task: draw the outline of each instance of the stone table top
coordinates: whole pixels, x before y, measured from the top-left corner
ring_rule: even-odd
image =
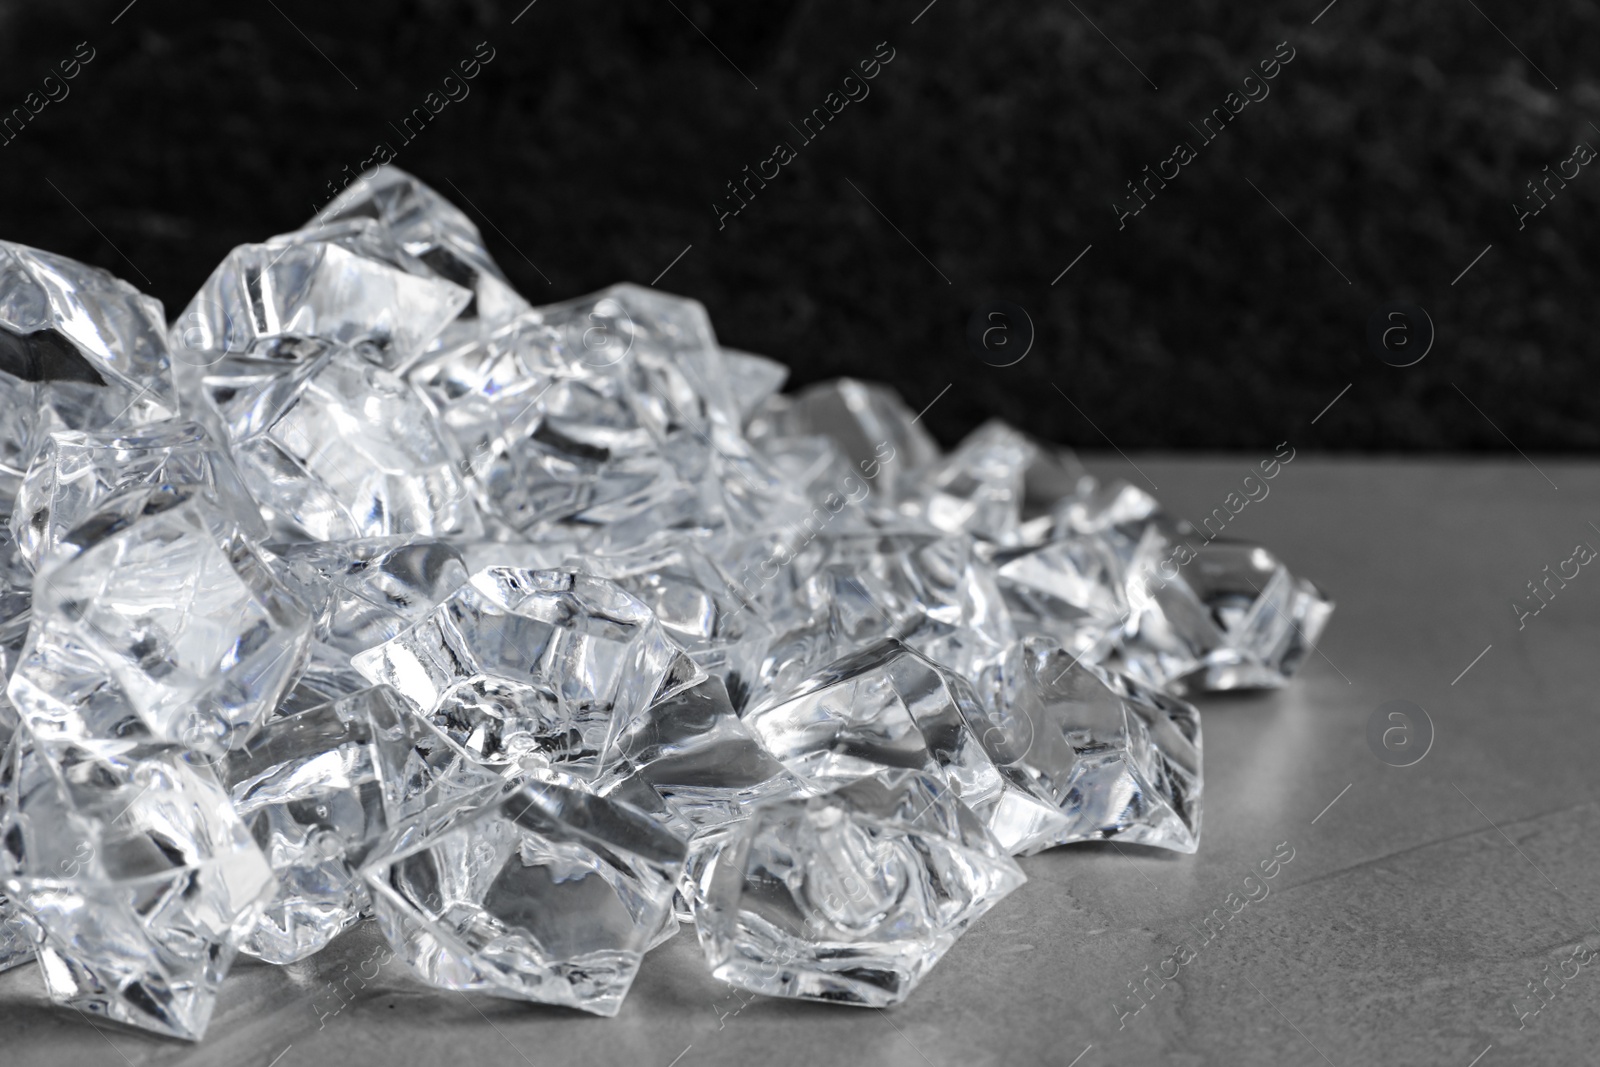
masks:
[[[48,1007],[35,965],[0,976],[0,1063],[35,1065],[268,1065],[612,1064],[640,1067],[869,1063],[913,1067],[1018,1064],[1091,1067],[1113,1064],[1438,1064],[1456,1067],[1595,1062],[1600,1035],[1600,968],[1570,962],[1579,943],[1600,950],[1600,813],[1595,791],[1600,741],[1600,568],[1582,568],[1537,615],[1518,616],[1512,605],[1585,542],[1600,546],[1600,464],[1556,461],[1327,459],[1300,454],[1225,531],[1263,543],[1338,602],[1328,630],[1292,685],[1278,692],[1203,699],[1204,818],[1201,848],[1193,857],[1113,844],[1063,848],[1021,861],[1031,880],[975,925],[902,1007],[880,1011],[740,997],[709,978],[690,930],[650,954],[617,1019],[423,988],[396,962],[377,965],[383,945],[368,923],[313,960],[283,969],[241,959],[226,983],[205,1042],[169,1041]],[[1090,466],[1149,486],[1170,509],[1197,521],[1235,492],[1258,458],[1106,457]],[[1391,699],[1425,708],[1435,736],[1420,761],[1402,768],[1382,762],[1368,742],[1368,718]],[[1275,856],[1292,855],[1271,880],[1245,904],[1245,878]]]

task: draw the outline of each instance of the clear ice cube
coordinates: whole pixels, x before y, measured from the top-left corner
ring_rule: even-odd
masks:
[[[592,776],[614,728],[639,716],[657,695],[694,676],[694,663],[666,637],[650,609],[611,581],[569,571],[536,571],[494,566],[478,573],[419,622],[386,643],[352,657],[355,668],[372,681],[391,685],[471,759],[500,766],[533,760]]]
[[[130,404],[143,397],[155,401],[169,415],[178,413],[178,406],[167,345],[165,317],[160,302],[105,271],[63,256],[0,240],[0,371],[27,382],[79,382],[120,387]]]
[[[215,270],[171,327],[171,347],[180,364],[208,368],[226,356],[269,353],[283,340],[314,339],[354,347],[374,363],[390,369],[403,369],[473,300],[473,292],[441,276],[417,258],[406,253],[378,219],[351,217],[234,248]]]
[[[242,530],[254,539],[265,539],[266,528],[230,457],[214,445],[199,424],[179,419],[126,429],[99,431],[68,430],[52,432],[42,441],[23,479],[10,526],[22,557],[33,569],[66,533],[96,511],[101,503],[123,490],[167,486],[191,488],[240,521]]]
[[[1199,848],[1202,782],[1200,717],[1195,707],[1125,676],[1086,662],[1048,638],[1032,637],[1018,643],[1006,660],[1000,696],[987,721],[993,725],[979,735],[989,755],[1034,797],[1058,810],[1064,819],[1017,843],[1015,851],[1031,853],[1056,845],[1082,841],[1113,840],[1192,853]]]
[[[70,532],[38,573],[30,634],[8,688],[10,701],[42,742],[69,741],[109,751],[143,738],[182,745],[215,756],[243,742],[269,715],[296,678],[310,635],[311,622],[303,605],[275,572],[275,566],[251,541],[237,519],[194,491],[134,490],[109,500],[104,509]],[[129,497],[141,505],[131,517],[121,505]]]
[[[286,539],[338,540],[382,536],[477,535],[482,525],[460,470],[461,460],[441,432],[433,409],[397,376],[361,358],[352,349],[318,344],[300,345],[296,361],[230,359],[205,375],[206,395],[229,434],[233,453],[252,491]]]
[[[204,1036],[218,990],[243,936],[254,924],[273,887],[272,871],[211,769],[172,747],[139,745],[112,756],[66,745],[48,755],[32,745],[13,745],[10,764],[0,772],[0,792],[4,793],[0,870],[3,887],[38,930],[41,971],[52,1001],[86,1014],[193,1041]]]
[[[364,870],[382,930],[394,949],[420,978],[437,987],[566,1006],[610,1017],[618,1012],[646,950],[671,920],[674,888],[685,856],[685,842],[659,827],[647,814],[624,803],[551,781],[531,780],[477,807],[459,810],[447,821],[374,858]]]
[[[809,787],[822,792],[887,769],[917,769],[940,775],[981,818],[1008,852],[1062,829],[1066,820],[1053,805],[1037,796],[1007,760],[995,760],[987,745],[999,728],[984,709],[968,681],[892,639],[844,657],[807,679],[784,699],[747,712],[743,721],[770,752]]]
[[[826,795],[767,804],[721,836],[703,874],[704,894],[693,906],[701,944],[716,978],[759,994],[883,1008],[902,1002],[970,924],[1026,880],[1025,875],[948,785],[936,776],[911,770],[884,770]]]
[[[1153,525],[1146,530],[1127,573],[1127,595],[1131,611],[1117,662],[1128,674],[1179,695],[1195,692],[1283,686],[1314,648],[1334,606],[1311,581],[1295,578],[1271,552],[1253,543],[1219,538],[1208,541],[1198,535],[1186,538]]]

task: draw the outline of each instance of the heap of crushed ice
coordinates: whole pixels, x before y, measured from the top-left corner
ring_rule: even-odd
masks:
[[[945,455],[891,390],[846,379],[782,396],[783,367],[718,345],[701,305],[633,284],[539,308],[512,291],[463,213],[392,166],[368,175],[302,230],[233,250],[169,328],[160,304],[100,270],[45,252],[0,242],[0,738],[0,968],[37,958],[51,999],[95,1016],[197,1040],[236,952],[281,964],[306,958],[369,916],[420,982],[615,1014],[646,952],[691,922],[715,977],[762,994],[881,1006],[900,1002],[970,923],[1025,879],[1013,856],[1067,843],[1111,838],[1192,853],[1200,834],[1200,732],[1193,691],[1282,685],[1318,636],[1332,605],[1259,546],[1204,538],[1129,484],[1095,482],[1069,454],[991,422]]]

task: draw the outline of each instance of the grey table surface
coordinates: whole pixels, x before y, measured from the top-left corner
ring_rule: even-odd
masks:
[[[316,958],[284,969],[241,960],[225,984],[206,1040],[197,1046],[153,1037],[48,1006],[34,965],[0,976],[0,1064],[432,1065],[449,1063],[674,1065],[871,1063],[924,1067],[1007,1064],[1438,1064],[1456,1067],[1597,1062],[1600,1057],[1600,966],[1563,965],[1580,942],[1600,950],[1600,810],[1594,787],[1600,747],[1600,568],[1586,568],[1521,628],[1511,603],[1584,542],[1600,545],[1600,464],[1568,462],[1328,460],[1300,454],[1227,529],[1268,545],[1297,573],[1316,579],[1339,604],[1327,632],[1291,687],[1273,693],[1204,699],[1204,834],[1197,856],[1107,845],[1064,848],[1022,861],[1030,880],[971,929],[905,1004],[888,1012],[739,997],[707,976],[691,930],[651,953],[617,1019],[425,989],[396,960],[377,967],[381,943],[368,923]],[[1223,458],[1101,457],[1091,467],[1152,484],[1171,509],[1196,519],[1222,503],[1262,455]],[[1368,747],[1366,722],[1380,704],[1400,698],[1425,708],[1436,732],[1427,756],[1407,768],[1387,765]],[[1285,842],[1293,854],[1258,900],[1233,913],[1246,876]],[[1194,956],[1139,1009],[1130,984],[1157,972],[1181,944]],[[1543,1001],[1533,999],[1528,983],[1547,979]]]

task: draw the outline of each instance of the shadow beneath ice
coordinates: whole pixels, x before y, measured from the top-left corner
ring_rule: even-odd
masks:
[[[1260,689],[1217,689],[1208,693],[1191,693],[1184,698],[1200,710],[1217,709],[1232,704],[1239,704],[1245,707],[1260,707],[1272,704],[1283,694],[1284,685],[1274,689],[1263,685]]]
[[[1270,711],[1277,710],[1287,687],[1272,688],[1262,687],[1192,693],[1181,698],[1192,704],[1204,714],[1208,712],[1236,709],[1240,711]]]
[[[1129,858],[1150,859],[1166,862],[1174,862],[1190,859],[1191,855],[1159,847],[1128,842],[1108,840],[1077,842],[1052,848],[1034,855],[1060,857],[1069,855],[1114,857],[1120,854]]]
[[[605,1022],[604,1018],[578,1009],[474,993],[441,990],[418,983],[406,988],[395,987],[374,998],[376,1003],[405,1016],[409,1025],[421,1021],[437,1025],[482,1027],[484,1023],[575,1022],[586,1020]]]
[[[777,1018],[792,1021],[802,1021],[811,1028],[833,1024],[852,1025],[860,1019],[864,1006],[856,1003],[843,1001],[833,1002],[763,995],[744,992],[736,995],[730,992],[727,1003],[738,1010],[729,1012],[725,1021],[731,1023],[734,1018],[748,1019]],[[882,1010],[892,1012],[902,1005],[896,1005]],[[740,998],[748,1001],[739,1009]]]

